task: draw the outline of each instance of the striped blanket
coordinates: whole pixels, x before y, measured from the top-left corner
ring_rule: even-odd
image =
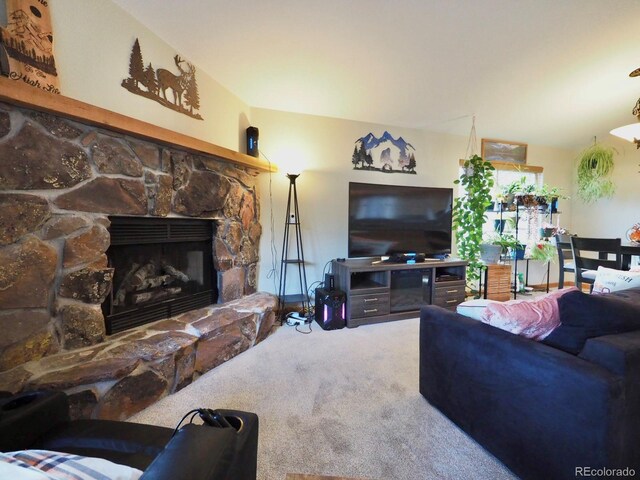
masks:
[[[86,457],[57,452],[42,450],[24,450],[14,452],[0,453],[0,479],[31,480],[136,480],[142,475],[141,471],[127,466],[121,465],[99,458]]]

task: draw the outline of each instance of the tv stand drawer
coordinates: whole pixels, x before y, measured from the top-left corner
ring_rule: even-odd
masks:
[[[434,292],[433,304],[439,306],[446,308],[453,308],[464,301],[466,293],[465,290],[465,281],[449,281],[447,282],[436,282]]]
[[[388,315],[390,310],[389,303],[389,293],[375,293],[377,294],[359,295],[351,295],[350,302],[350,318],[358,318],[383,315]]]

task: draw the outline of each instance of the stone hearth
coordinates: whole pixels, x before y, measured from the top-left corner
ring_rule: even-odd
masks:
[[[61,388],[74,395],[77,415],[117,419],[168,393],[189,384],[193,378],[266,337],[273,324],[274,298],[265,294],[255,294],[260,228],[255,178],[257,172],[211,155],[196,154],[105,130],[41,112],[0,104],[0,329],[0,389],[16,392],[31,388]],[[213,251],[220,304],[113,336],[107,336],[100,306],[112,287],[113,269],[108,267],[105,253],[110,246],[109,215],[211,219],[217,223]],[[132,392],[139,392],[145,399],[132,399]]]
[[[260,342],[269,335],[274,324],[277,301],[273,295],[257,292],[235,301],[196,310],[162,321],[139,327],[108,337],[108,340],[97,345],[45,357],[38,361],[32,361],[0,374],[0,389],[14,392],[37,389],[65,390],[70,396],[72,418],[124,419],[145,408],[164,396],[188,385],[199,376]]]

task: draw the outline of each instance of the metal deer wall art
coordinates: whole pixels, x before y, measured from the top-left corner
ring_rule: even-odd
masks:
[[[150,62],[145,68],[139,41],[137,38],[132,48],[129,65],[129,77],[121,81],[121,86],[133,93],[153,100],[168,108],[196,119],[204,120],[197,111],[200,107],[200,102],[194,66],[177,55],[174,56],[174,62],[178,72],[163,68],[154,69]]]

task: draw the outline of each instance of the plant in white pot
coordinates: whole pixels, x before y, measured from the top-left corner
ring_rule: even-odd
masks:
[[[518,243],[513,235],[509,233],[496,233],[486,237],[480,246],[481,250],[481,260],[485,263],[490,264],[499,262],[502,256],[506,257],[511,249],[511,251],[517,248]]]

